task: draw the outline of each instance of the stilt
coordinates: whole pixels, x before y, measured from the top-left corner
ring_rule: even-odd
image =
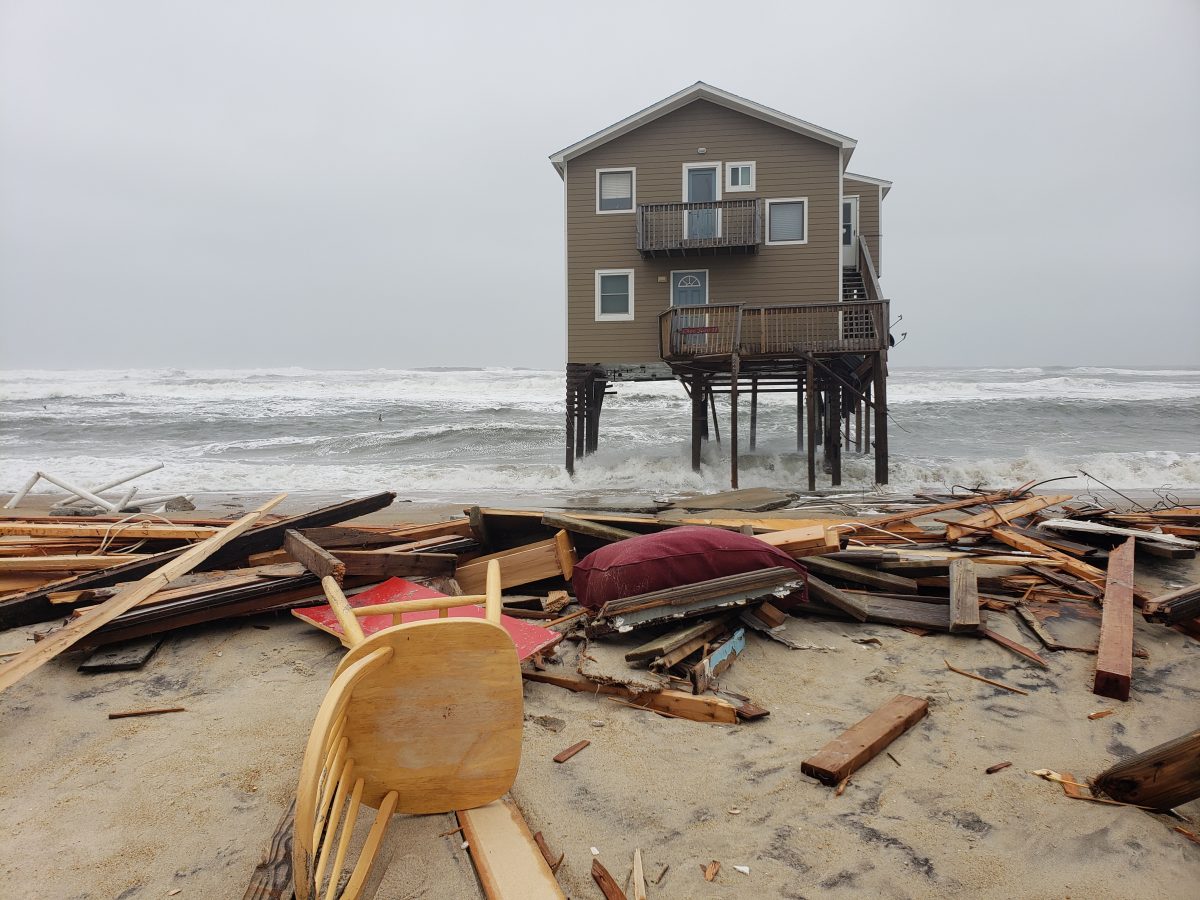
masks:
[[[569,475],[574,475],[575,443],[575,401],[576,395],[570,369],[568,366],[566,382],[565,411],[565,466]]]
[[[715,403],[715,396],[712,390],[711,382],[709,382],[706,388],[707,392],[714,437],[718,446],[721,442],[721,439],[717,414]]]
[[[607,377],[603,369],[597,369],[589,378],[586,389],[587,396],[586,415],[586,442],[585,453],[590,454],[595,453],[598,448],[599,425],[605,393],[607,386]]]
[[[749,442],[749,446],[752,451],[756,448],[757,426],[758,400],[758,381],[757,376],[753,376],[751,382],[750,428]]]
[[[735,352],[731,358],[730,407],[730,431],[729,435],[730,461],[731,468],[730,473],[731,489],[738,489],[738,403],[739,370],[740,362],[739,354]]]
[[[807,469],[808,491],[816,491],[816,462],[815,458],[817,438],[817,406],[818,392],[816,388],[815,365],[810,361],[807,365],[806,375],[807,413],[808,426],[807,437]]]
[[[864,435],[863,446],[866,451],[871,452],[871,420],[872,398],[872,384],[869,380],[864,387],[864,406],[867,408],[863,418],[863,427]]]
[[[886,372],[886,351],[880,351],[876,356],[874,371],[875,435],[875,480],[877,484],[888,484],[888,454]]]
[[[840,385],[834,384],[829,391],[829,447],[832,452],[829,461],[833,486],[840,486],[841,480],[842,434],[841,425],[841,399],[842,389]]]
[[[855,416],[854,429],[854,439],[856,452],[861,453],[863,449],[863,438],[862,431],[864,402],[861,396],[855,402],[854,418]]]
[[[706,436],[706,426],[705,389],[702,377],[696,376],[691,380],[691,458],[692,470],[697,473],[701,471],[701,461],[702,441]]]
[[[843,403],[844,414],[843,418],[844,436],[844,450],[849,451],[852,445],[851,440],[851,419],[849,406],[844,405],[849,401],[848,393],[839,388],[838,392],[841,396]],[[855,408],[857,408],[857,401],[855,401]]]
[[[800,371],[797,371],[796,378],[796,450],[799,454],[803,449],[804,427],[804,390],[803,377]]]
[[[583,387],[579,385],[576,389],[575,432],[575,453],[577,460],[583,456],[585,448],[585,425],[586,393]]]
[[[817,405],[816,432],[815,439],[817,443],[824,447],[827,440],[826,431],[826,405],[825,390],[818,386],[814,392]]]

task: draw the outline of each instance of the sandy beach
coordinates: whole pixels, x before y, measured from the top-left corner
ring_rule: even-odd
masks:
[[[791,617],[786,634],[813,649],[795,650],[755,638],[721,684],[772,710],[765,720],[728,727],[671,719],[546,685],[526,684],[523,759],[513,795],[528,821],[565,859],[557,875],[569,897],[600,896],[589,875],[593,848],[618,881],[626,879],[635,847],[642,849],[652,897],[976,896],[981,897],[1191,897],[1200,878],[1200,849],[1142,810],[1070,800],[1057,786],[1028,774],[1036,768],[1093,776],[1119,758],[1176,736],[1196,722],[1200,643],[1174,631],[1139,621],[1134,640],[1149,656],[1135,661],[1132,698],[1125,704],[1091,695],[1092,656],[1049,652],[1050,670],[1035,669],[992,643],[938,635],[918,637],[895,628]],[[0,697],[0,761],[6,787],[0,805],[7,831],[0,896],[18,898],[240,897],[294,788],[304,740],[342,650],[333,639],[284,613],[199,626],[174,633],[142,671],[91,675],[75,672],[80,654],[63,655]],[[480,898],[474,872],[451,815],[398,818],[390,837],[380,898]],[[802,759],[899,692],[929,700],[929,716],[855,776],[841,796],[800,773]],[[1200,577],[1194,559],[1139,566],[1138,581],[1151,587]],[[373,521],[437,521],[456,509],[397,503]],[[107,720],[108,711],[149,706],[184,706],[187,712],[144,719]],[[1029,691],[1022,697],[950,673],[942,660]],[[1030,645],[1037,643],[1006,616],[992,616],[992,628]],[[592,744],[564,765],[552,763],[552,755],[584,738]],[[0,650],[20,648],[32,627],[5,632]],[[701,868],[714,859],[723,863],[715,882],[705,883]],[[208,510],[219,516],[248,498],[228,497]],[[983,769],[1002,760],[1013,765],[991,776]],[[1105,708],[1115,713],[1092,721],[1087,714]],[[1196,819],[1200,802],[1178,810]]]

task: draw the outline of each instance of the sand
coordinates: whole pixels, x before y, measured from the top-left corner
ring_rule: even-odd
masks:
[[[1150,656],[1136,661],[1131,700],[1125,704],[1091,695],[1092,656],[1044,652],[1052,668],[1040,671],[990,642],[938,635],[918,637],[893,628],[791,618],[788,635],[820,649],[793,650],[755,638],[721,683],[772,710],[766,720],[735,726],[713,726],[662,717],[546,685],[527,683],[524,759],[513,793],[531,826],[567,855],[558,876],[569,897],[600,897],[589,875],[593,846],[619,883],[627,877],[634,848],[641,848],[650,880],[669,867],[649,896],[658,898],[807,897],[1193,897],[1200,880],[1200,849],[1145,812],[1067,799],[1059,787],[1027,774],[1038,767],[1093,776],[1120,757],[1177,736],[1200,719],[1200,642],[1138,620],[1134,639]],[[280,613],[174,632],[153,659],[138,673],[78,674],[79,653],[60,657],[0,696],[0,815],[5,831],[0,898],[97,898],[240,897],[293,790],[306,736],[341,650],[332,638]],[[472,898],[481,896],[459,835],[438,837],[456,826],[452,815],[396,818],[380,898]],[[857,773],[841,797],[800,773],[800,761],[898,692],[928,699],[931,714],[875,760]],[[1200,577],[1193,560],[1141,565],[1138,579],[1148,585]],[[1022,697],[947,672],[942,659],[1030,691]],[[178,704],[186,713],[110,721],[109,711]],[[392,520],[433,519],[447,510],[404,504],[386,511]],[[592,744],[565,764],[552,763],[552,755],[586,737]],[[1036,640],[996,614],[992,626],[1032,647]],[[19,648],[30,628],[0,633],[0,650]],[[705,883],[700,868],[714,858],[723,864],[715,883]],[[983,769],[1008,759],[1014,765],[990,777]],[[1179,810],[1200,822],[1200,801]],[[1087,720],[1088,712],[1113,707],[1108,718]],[[853,642],[875,636],[880,645]]]

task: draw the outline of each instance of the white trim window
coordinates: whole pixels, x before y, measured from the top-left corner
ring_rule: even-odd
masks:
[[[808,202],[806,197],[766,199],[766,226],[767,234],[766,245],[771,246],[802,245],[807,243],[808,235]]]
[[[754,161],[744,161],[742,162],[730,162],[725,164],[725,191],[730,193],[752,191],[756,190],[756,165]]]
[[[634,317],[634,270],[630,269],[595,270],[595,321],[632,321]]]
[[[633,213],[636,203],[636,169],[631,166],[630,167],[596,169],[596,214]]]

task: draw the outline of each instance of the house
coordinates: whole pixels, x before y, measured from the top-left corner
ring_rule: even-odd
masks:
[[[854,139],[699,82],[554,154],[550,159],[565,185],[567,340],[567,468],[572,471],[575,458],[596,449],[604,394],[609,381],[676,377],[692,399],[692,465],[698,470],[712,410],[712,430],[717,432],[715,394],[729,394],[731,481],[736,488],[740,397],[750,394],[750,447],[755,445],[759,391],[795,391],[797,403],[797,450],[804,449],[806,418],[809,488],[815,489],[816,443],[823,444],[824,466],[839,484],[842,446],[875,449],[876,481],[887,481],[886,359],[889,345],[888,306],[879,282],[883,262],[882,207],[891,182],[846,171],[856,144]]]

